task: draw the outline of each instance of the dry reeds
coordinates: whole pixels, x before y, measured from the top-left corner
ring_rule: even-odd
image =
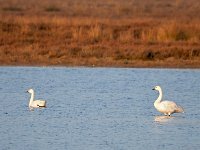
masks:
[[[97,0],[80,3],[80,0],[70,1],[58,1],[54,3],[48,1],[39,3],[37,0],[34,2],[38,4],[38,8],[28,9],[30,5],[33,1],[27,2],[20,0],[24,5],[16,5],[17,9],[9,9],[17,4],[19,0],[10,0],[10,3],[2,2],[0,20],[0,60],[1,64],[27,64],[38,65],[42,64],[59,65],[94,65],[105,66],[109,65],[118,66],[133,66],[137,65],[142,66],[160,62],[172,62],[176,65],[177,61],[184,66],[184,62],[193,65],[200,66],[200,23],[198,14],[195,15],[194,18],[189,20],[188,17],[194,10],[189,10],[190,13],[184,11],[184,16],[177,18],[180,14],[180,10],[184,8],[180,1],[158,1],[154,3],[145,0],[137,1],[129,1],[122,3],[120,0],[102,1]],[[164,12],[172,11],[176,8],[180,8],[173,16]],[[188,2],[184,1],[184,6],[188,6]],[[195,10],[199,10],[195,4]],[[72,12],[66,12],[67,9]]]

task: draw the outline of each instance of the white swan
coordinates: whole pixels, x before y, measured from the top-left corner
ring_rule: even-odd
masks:
[[[183,113],[184,111],[182,107],[178,106],[175,102],[171,101],[161,101],[162,99],[162,90],[160,86],[154,86],[156,87],[151,90],[155,90],[159,91],[159,95],[157,99],[154,103],[154,106],[159,112],[164,113],[164,114],[169,116],[174,113]]]
[[[31,109],[32,108],[45,107],[46,107],[46,101],[44,100],[34,100],[34,90],[33,89],[29,89],[27,92],[31,94],[31,97],[29,103],[29,108]]]

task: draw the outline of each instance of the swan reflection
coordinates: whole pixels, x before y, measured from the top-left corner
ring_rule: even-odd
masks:
[[[155,116],[154,119],[155,122],[165,123],[168,122],[174,118],[176,117],[170,116]]]

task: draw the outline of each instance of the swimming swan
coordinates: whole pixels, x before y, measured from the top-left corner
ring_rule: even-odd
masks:
[[[44,100],[34,100],[34,90],[33,89],[29,89],[27,92],[31,94],[31,97],[29,103],[29,108],[31,109],[32,108],[45,107],[46,107],[46,101]]]
[[[160,86],[154,86],[156,87],[151,90],[155,90],[159,91],[159,95],[157,99],[154,103],[154,106],[159,112],[164,113],[164,114],[169,116],[174,113],[183,113],[184,111],[182,107],[178,106],[175,102],[171,101],[161,101],[162,99],[162,90]]]

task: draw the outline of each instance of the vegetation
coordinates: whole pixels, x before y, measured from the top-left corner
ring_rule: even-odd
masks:
[[[95,66],[138,67],[200,67],[200,14],[198,13],[200,9],[200,2],[197,0],[186,1],[188,0],[170,0],[166,1],[162,0],[151,1],[147,0],[129,0],[125,1],[119,0],[59,0],[55,1],[49,0],[42,1],[38,0],[8,0],[4,1],[0,1],[0,65],[53,65],[76,66]]]

